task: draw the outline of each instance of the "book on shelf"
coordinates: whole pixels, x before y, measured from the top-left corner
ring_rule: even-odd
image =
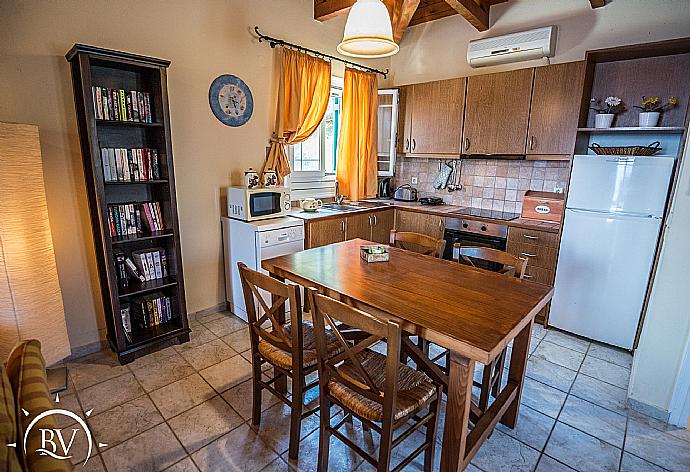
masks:
[[[105,182],[131,182],[158,180],[161,178],[160,171],[159,154],[157,149],[143,148],[134,148],[130,149],[120,148],[101,148],[101,161],[104,179]]]
[[[120,306],[121,318],[122,322],[123,330],[127,339],[131,343],[132,341],[131,334],[132,330],[131,319],[131,308],[129,303],[124,303]]]
[[[92,86],[92,95],[95,117],[100,120],[121,121],[152,123],[151,104],[149,92],[133,91],[127,91],[123,89],[113,89],[96,86]]]
[[[166,252],[163,248],[155,248],[132,251],[132,258],[136,266],[146,281],[161,279],[169,275],[168,265]]]
[[[132,203],[108,204],[108,219],[110,234],[111,237],[144,235],[164,230],[164,225],[160,202],[134,202]]]
[[[171,297],[164,295],[160,291],[152,294],[133,298],[130,303],[130,321],[140,328],[149,328],[172,321],[172,302]]]

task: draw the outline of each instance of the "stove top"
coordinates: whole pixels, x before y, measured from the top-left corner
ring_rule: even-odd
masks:
[[[450,212],[455,214],[482,217],[505,221],[509,221],[518,218],[520,215],[517,213],[494,210],[483,209],[468,207],[464,207],[460,209]]]

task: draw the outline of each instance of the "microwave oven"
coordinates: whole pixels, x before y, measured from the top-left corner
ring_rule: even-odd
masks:
[[[284,216],[288,214],[291,208],[290,195],[288,190],[284,187],[272,187],[270,188],[258,187],[250,189],[249,188],[237,186],[237,187],[227,187],[227,201],[228,217],[246,221],[253,221]]]

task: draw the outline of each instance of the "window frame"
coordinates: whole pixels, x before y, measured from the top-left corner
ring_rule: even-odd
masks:
[[[379,170],[379,154],[377,148],[377,175],[380,177],[393,177],[395,174],[395,168],[397,156],[398,117],[399,111],[399,88],[391,88],[387,89],[378,89],[378,95],[392,95],[393,98],[391,106],[391,131],[389,151],[389,171],[383,171]],[[379,108],[382,106],[380,103]]]

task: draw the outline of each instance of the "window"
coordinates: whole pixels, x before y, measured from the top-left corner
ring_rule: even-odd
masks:
[[[296,200],[307,197],[318,197],[322,198],[334,196],[335,190],[335,179],[338,137],[340,125],[342,94],[342,79],[333,76],[331,86],[331,92],[328,106],[321,124],[308,139],[302,142],[288,146],[288,154],[290,159],[292,172],[285,183],[291,188],[291,199]]]
[[[398,112],[398,89],[381,89],[378,94],[379,103],[378,108],[378,160],[377,165],[379,176],[389,177],[394,175],[396,155],[396,147]]]

